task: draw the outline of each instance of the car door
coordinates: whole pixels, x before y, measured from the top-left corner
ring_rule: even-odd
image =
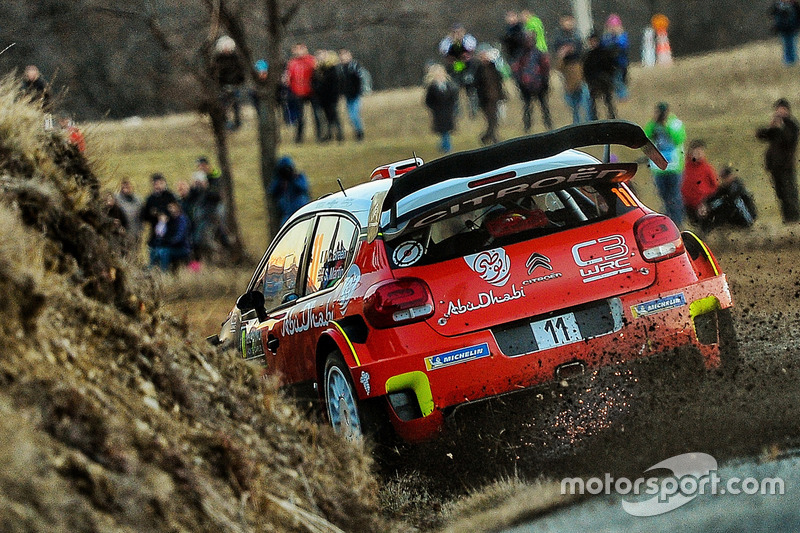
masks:
[[[280,350],[279,341],[272,334],[275,324],[280,322],[298,298],[298,284],[302,262],[315,218],[311,217],[296,222],[276,239],[262,261],[253,281],[251,290],[260,292],[264,295],[265,320],[259,320],[257,311],[248,311],[242,315],[241,326],[242,350],[245,358],[253,358],[263,354],[266,365],[269,371],[278,375],[284,383],[291,383],[295,373],[291,367],[291,362],[285,350]]]
[[[316,380],[315,356],[319,333],[330,325],[338,311],[335,295],[335,288],[352,260],[352,251],[357,231],[357,225],[347,217],[334,214],[327,214],[318,217],[300,272],[304,282],[298,288],[298,299],[284,315],[272,325],[271,335],[278,340],[279,352],[290,353],[293,361],[286,361],[296,382]]]

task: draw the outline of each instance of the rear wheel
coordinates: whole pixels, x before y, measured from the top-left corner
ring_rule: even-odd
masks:
[[[365,435],[372,435],[379,426],[379,415],[371,402],[359,402],[349,369],[340,352],[337,350],[330,353],[327,357],[324,376],[325,399],[328,418],[336,433],[341,434],[347,441],[354,441],[362,439]]]

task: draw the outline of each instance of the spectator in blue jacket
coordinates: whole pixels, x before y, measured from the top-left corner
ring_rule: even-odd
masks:
[[[308,180],[304,174],[297,171],[293,160],[288,156],[282,156],[276,165],[272,181],[270,193],[278,209],[280,224],[283,225],[293,213],[305,205],[310,201]]]
[[[161,214],[154,229],[153,238],[150,245],[150,266],[159,266],[162,271],[167,271],[187,262],[191,252],[191,227],[189,219],[183,212],[180,205],[177,201],[171,201],[167,207],[168,214]]]

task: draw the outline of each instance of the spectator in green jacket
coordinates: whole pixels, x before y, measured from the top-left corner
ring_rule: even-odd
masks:
[[[545,33],[544,25],[541,19],[533,13],[528,10],[523,10],[520,14],[524,22],[526,30],[533,33],[536,38],[536,46],[542,53],[546,53],[548,50]]]
[[[674,114],[669,112],[669,105],[664,102],[656,104],[654,118],[647,123],[644,130],[647,136],[660,151],[668,162],[666,170],[661,170],[651,165],[651,170],[659,196],[662,200],[666,214],[680,227],[683,221],[684,209],[681,192],[683,172],[685,159],[684,148],[686,133],[683,123]]]

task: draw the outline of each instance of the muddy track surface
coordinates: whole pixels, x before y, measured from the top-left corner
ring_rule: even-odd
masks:
[[[730,251],[717,255],[729,279],[736,306],[734,315],[744,366],[731,378],[703,370],[695,360],[680,357],[589,375],[568,385],[516,395],[461,410],[452,417],[447,435],[437,442],[396,452],[383,450],[384,475],[414,479],[428,491],[444,499],[452,498],[492,481],[517,476],[530,479],[544,476],[555,480],[567,476],[590,476],[607,472],[617,476],[637,476],[653,464],[682,452],[705,452],[723,462],[730,458],[788,449],[800,444],[800,271],[800,248],[794,246],[783,249],[761,249],[754,251]]]

